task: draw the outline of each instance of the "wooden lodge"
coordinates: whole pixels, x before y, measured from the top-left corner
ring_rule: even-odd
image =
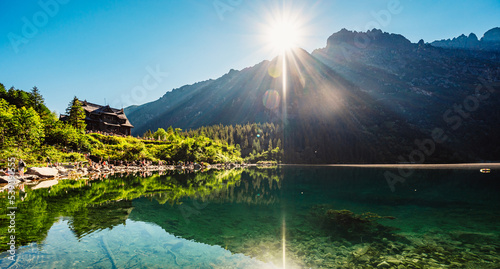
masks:
[[[121,109],[111,108],[109,105],[103,106],[88,102],[86,101],[79,101],[82,103],[82,107],[85,111],[86,116],[85,121],[87,126],[87,130],[91,132],[101,132],[114,134],[119,135],[131,135],[131,130],[134,126],[130,123],[125,114],[123,108]],[[61,120],[64,120],[65,116],[61,116]]]

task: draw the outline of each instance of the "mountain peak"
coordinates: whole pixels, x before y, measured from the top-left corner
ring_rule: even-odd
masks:
[[[411,42],[403,36],[398,34],[393,34],[385,32],[379,29],[374,29],[363,32],[351,31],[344,28],[338,32],[333,34],[328,38],[327,43],[327,48],[339,44],[344,43],[361,48],[365,48],[373,45],[381,47],[396,47],[407,46],[411,44]]]
[[[473,50],[477,50],[500,51],[500,27],[489,29],[479,41],[478,37],[474,33],[470,33],[468,37],[461,33],[461,35],[452,39],[444,39],[432,42],[431,45],[436,47],[449,48],[460,49]]]
[[[487,31],[481,39],[482,42],[500,42],[500,27],[496,27]]]

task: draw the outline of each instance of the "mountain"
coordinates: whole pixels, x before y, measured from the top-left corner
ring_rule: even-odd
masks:
[[[158,100],[138,107],[130,107],[126,109],[127,114],[136,122],[135,134],[141,134],[150,129],[172,126],[184,129],[195,128],[211,124],[229,124],[253,122],[263,122],[273,120],[271,112],[265,110],[262,101],[262,95],[268,90],[273,88],[272,84],[277,82],[267,74],[270,62],[264,61],[252,67],[239,71],[233,70],[216,80],[208,80],[191,85],[187,85],[167,93]]]
[[[424,133],[427,138],[432,137],[432,132],[437,128],[446,132],[447,140],[443,145],[451,149],[459,156],[471,160],[500,160],[500,143],[491,141],[493,136],[500,131],[500,117],[498,93],[498,83],[500,79],[500,52],[437,48],[421,41],[417,44],[412,44],[401,36],[386,33],[376,30],[360,33],[343,30],[342,38],[336,38],[335,34],[330,37],[326,48],[314,51],[312,55],[327,65],[346,79],[350,81],[402,118],[409,124]],[[364,40],[363,47],[359,44],[358,40]],[[489,86],[493,92],[485,91]],[[446,159],[446,156],[441,156],[440,159]],[[398,45],[387,45],[389,43]]]
[[[500,51],[500,27],[489,29],[479,41],[477,37],[474,33],[470,33],[468,37],[463,34],[458,37],[451,39],[441,40],[432,42],[431,45],[436,47],[449,48],[468,49],[477,50],[496,51]]]
[[[248,122],[272,122],[284,125],[284,140],[285,160],[292,163],[379,162],[420,162],[424,158],[426,162],[453,162],[483,160],[500,160],[500,143],[490,138],[499,131],[500,114],[498,108],[499,102],[496,83],[500,80],[500,57],[499,52],[437,48],[422,41],[415,45],[401,35],[385,33],[379,30],[364,32],[352,32],[344,29],[328,38],[326,47],[315,51],[311,54],[299,48],[286,54],[287,85],[286,98],[282,89],[282,56],[239,71],[233,70],[218,79],[184,86],[167,93],[159,100],[140,106],[127,107],[126,112],[134,127],[134,134],[140,135],[149,129],[172,126],[187,129],[216,124],[244,124]],[[432,147],[432,152],[426,150],[425,146]],[[475,93],[476,86],[482,88]]]

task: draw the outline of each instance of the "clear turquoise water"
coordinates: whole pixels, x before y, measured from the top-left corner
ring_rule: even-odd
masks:
[[[173,174],[143,178],[131,176],[82,183],[64,182],[49,189],[27,191],[20,208],[19,230],[37,230],[23,236],[30,239],[18,249],[16,262],[7,259],[9,253],[3,253],[0,268],[27,268],[283,268],[283,253],[286,268],[500,268],[500,194],[500,178],[493,170],[491,174],[482,174],[475,170],[417,170],[403,183],[397,183],[393,193],[384,176],[385,169],[322,167],[282,167],[278,169],[253,169],[192,174]],[[368,217],[367,212],[390,218]]]

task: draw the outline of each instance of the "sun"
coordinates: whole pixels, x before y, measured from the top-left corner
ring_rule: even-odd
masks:
[[[268,7],[266,11],[262,12],[262,19],[260,24],[261,28],[261,35],[266,49],[270,49],[274,54],[278,53],[280,54],[287,51],[301,46],[304,38],[304,33],[307,33],[306,26],[308,21],[306,13],[303,8],[289,4],[283,4],[283,6]]]
[[[286,51],[293,48],[298,46],[298,44],[300,37],[300,33],[299,28],[297,24],[290,21],[281,20],[272,23],[269,27],[267,34],[267,38],[269,43],[271,47],[281,52]]]
[[[259,53],[264,53],[271,57],[279,56],[296,48],[303,47],[310,42],[311,34],[315,32],[315,27],[312,25],[314,17],[315,9],[303,1],[283,0],[277,1],[263,1],[268,4],[263,5],[257,10],[256,15],[248,24],[256,26],[254,37],[257,37],[256,44],[259,48]]]

